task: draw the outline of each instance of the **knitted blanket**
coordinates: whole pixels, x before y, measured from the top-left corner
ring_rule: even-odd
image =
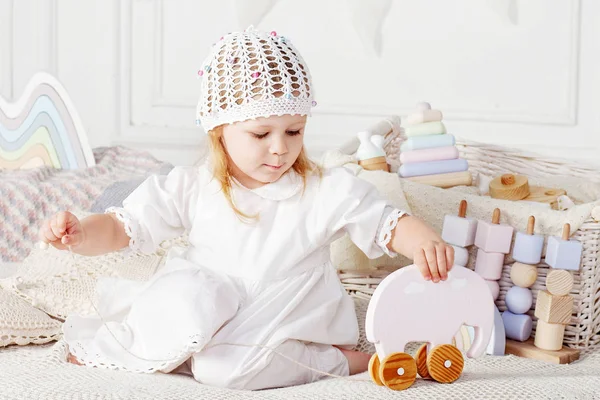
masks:
[[[117,182],[144,178],[153,173],[158,173],[165,164],[157,160],[148,153],[122,147],[110,147],[94,149],[96,165],[86,169],[64,170],[49,168],[40,168],[24,170],[0,170],[0,255],[0,263],[23,261],[37,240],[38,230],[42,221],[60,210],[90,210],[95,201],[97,202],[107,187]]]
[[[60,341],[51,345],[19,347],[11,347],[0,350],[0,400],[33,399],[117,399],[140,400],[153,399],[194,400],[201,399],[222,400],[245,399],[300,399],[313,400],[358,399],[362,400],[415,399],[590,399],[600,399],[600,353],[589,354],[580,361],[570,365],[557,365],[511,356],[487,356],[477,359],[467,359],[462,376],[453,384],[443,384],[418,378],[414,385],[404,391],[397,392],[375,385],[365,373],[348,378],[329,378],[310,384],[286,388],[252,392],[231,390],[211,387],[199,383],[189,376],[172,374],[137,374],[112,370],[83,367],[67,364],[65,360],[67,349],[64,342]]]

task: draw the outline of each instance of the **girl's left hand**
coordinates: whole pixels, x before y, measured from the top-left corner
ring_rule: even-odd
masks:
[[[453,247],[442,241],[427,240],[416,248],[413,259],[415,264],[419,269],[426,280],[431,280],[436,283],[442,280],[446,280],[449,272],[454,264],[454,251]]]

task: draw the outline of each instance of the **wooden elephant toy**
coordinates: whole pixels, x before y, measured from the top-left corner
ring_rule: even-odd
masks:
[[[454,265],[448,275],[447,280],[436,283],[424,280],[416,265],[410,265],[391,273],[379,284],[372,297],[367,312],[365,326],[367,339],[375,345],[376,351],[369,364],[369,372],[374,382],[394,390],[404,390],[414,383],[417,373],[424,378],[431,378],[439,382],[452,382],[459,378],[462,373],[464,362],[462,352],[451,343],[463,324],[474,327],[475,338],[467,353],[468,358],[477,357],[484,353],[491,337],[494,324],[495,304],[487,284],[477,273],[465,267]],[[426,342],[418,350],[414,358],[405,352],[405,345],[410,342]]]

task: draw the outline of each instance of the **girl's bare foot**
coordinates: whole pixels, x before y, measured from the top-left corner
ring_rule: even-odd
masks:
[[[341,351],[348,360],[349,368],[349,375],[353,375],[359,373],[367,371],[371,355],[358,351],[350,350],[346,350],[335,346]]]
[[[67,358],[67,362],[77,365],[82,366],[80,365],[84,365],[78,361],[71,353],[69,353]]]

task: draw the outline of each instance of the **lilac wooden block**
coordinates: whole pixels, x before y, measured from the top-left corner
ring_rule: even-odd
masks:
[[[524,314],[531,309],[533,302],[533,297],[531,289],[514,286],[507,291],[505,298],[506,305],[509,311],[515,314]]]
[[[466,266],[468,262],[469,257],[469,253],[467,249],[463,247],[455,246],[457,245],[451,245],[454,249],[454,264],[464,266]]]
[[[475,272],[476,272],[486,280],[498,280],[501,278],[504,262],[505,254],[501,253],[488,253],[478,248],[475,268]]]
[[[467,247],[474,244],[477,225],[477,220],[472,218],[465,218],[453,215],[446,215],[444,219],[444,223],[442,231],[442,239],[448,243],[456,246]]]
[[[447,146],[443,147],[415,150],[400,153],[400,161],[402,164],[434,161],[456,159],[460,156],[458,150],[455,146]]]
[[[487,280],[485,281],[489,288],[495,301],[498,299],[500,290],[498,281],[494,280]]]
[[[468,162],[464,159],[456,159],[452,160],[434,161],[427,162],[403,164],[397,173],[402,177],[406,177],[421,176],[456,172],[467,171],[468,169]]]
[[[529,315],[525,314],[514,314],[507,310],[502,313],[502,318],[504,325],[507,338],[523,342],[529,339],[531,335],[532,329],[532,319]]]
[[[514,228],[504,224],[494,224],[479,220],[475,240],[475,245],[486,252],[491,253],[501,253],[508,254],[510,250]]]
[[[581,242],[573,240],[563,240],[557,237],[552,236],[548,238],[548,242],[546,252],[545,262],[553,268],[579,271],[582,251],[582,246]]]
[[[517,232],[512,254],[515,261],[526,264],[537,264],[540,262],[541,258],[544,241],[544,236],[540,235],[532,235],[521,232]]]

